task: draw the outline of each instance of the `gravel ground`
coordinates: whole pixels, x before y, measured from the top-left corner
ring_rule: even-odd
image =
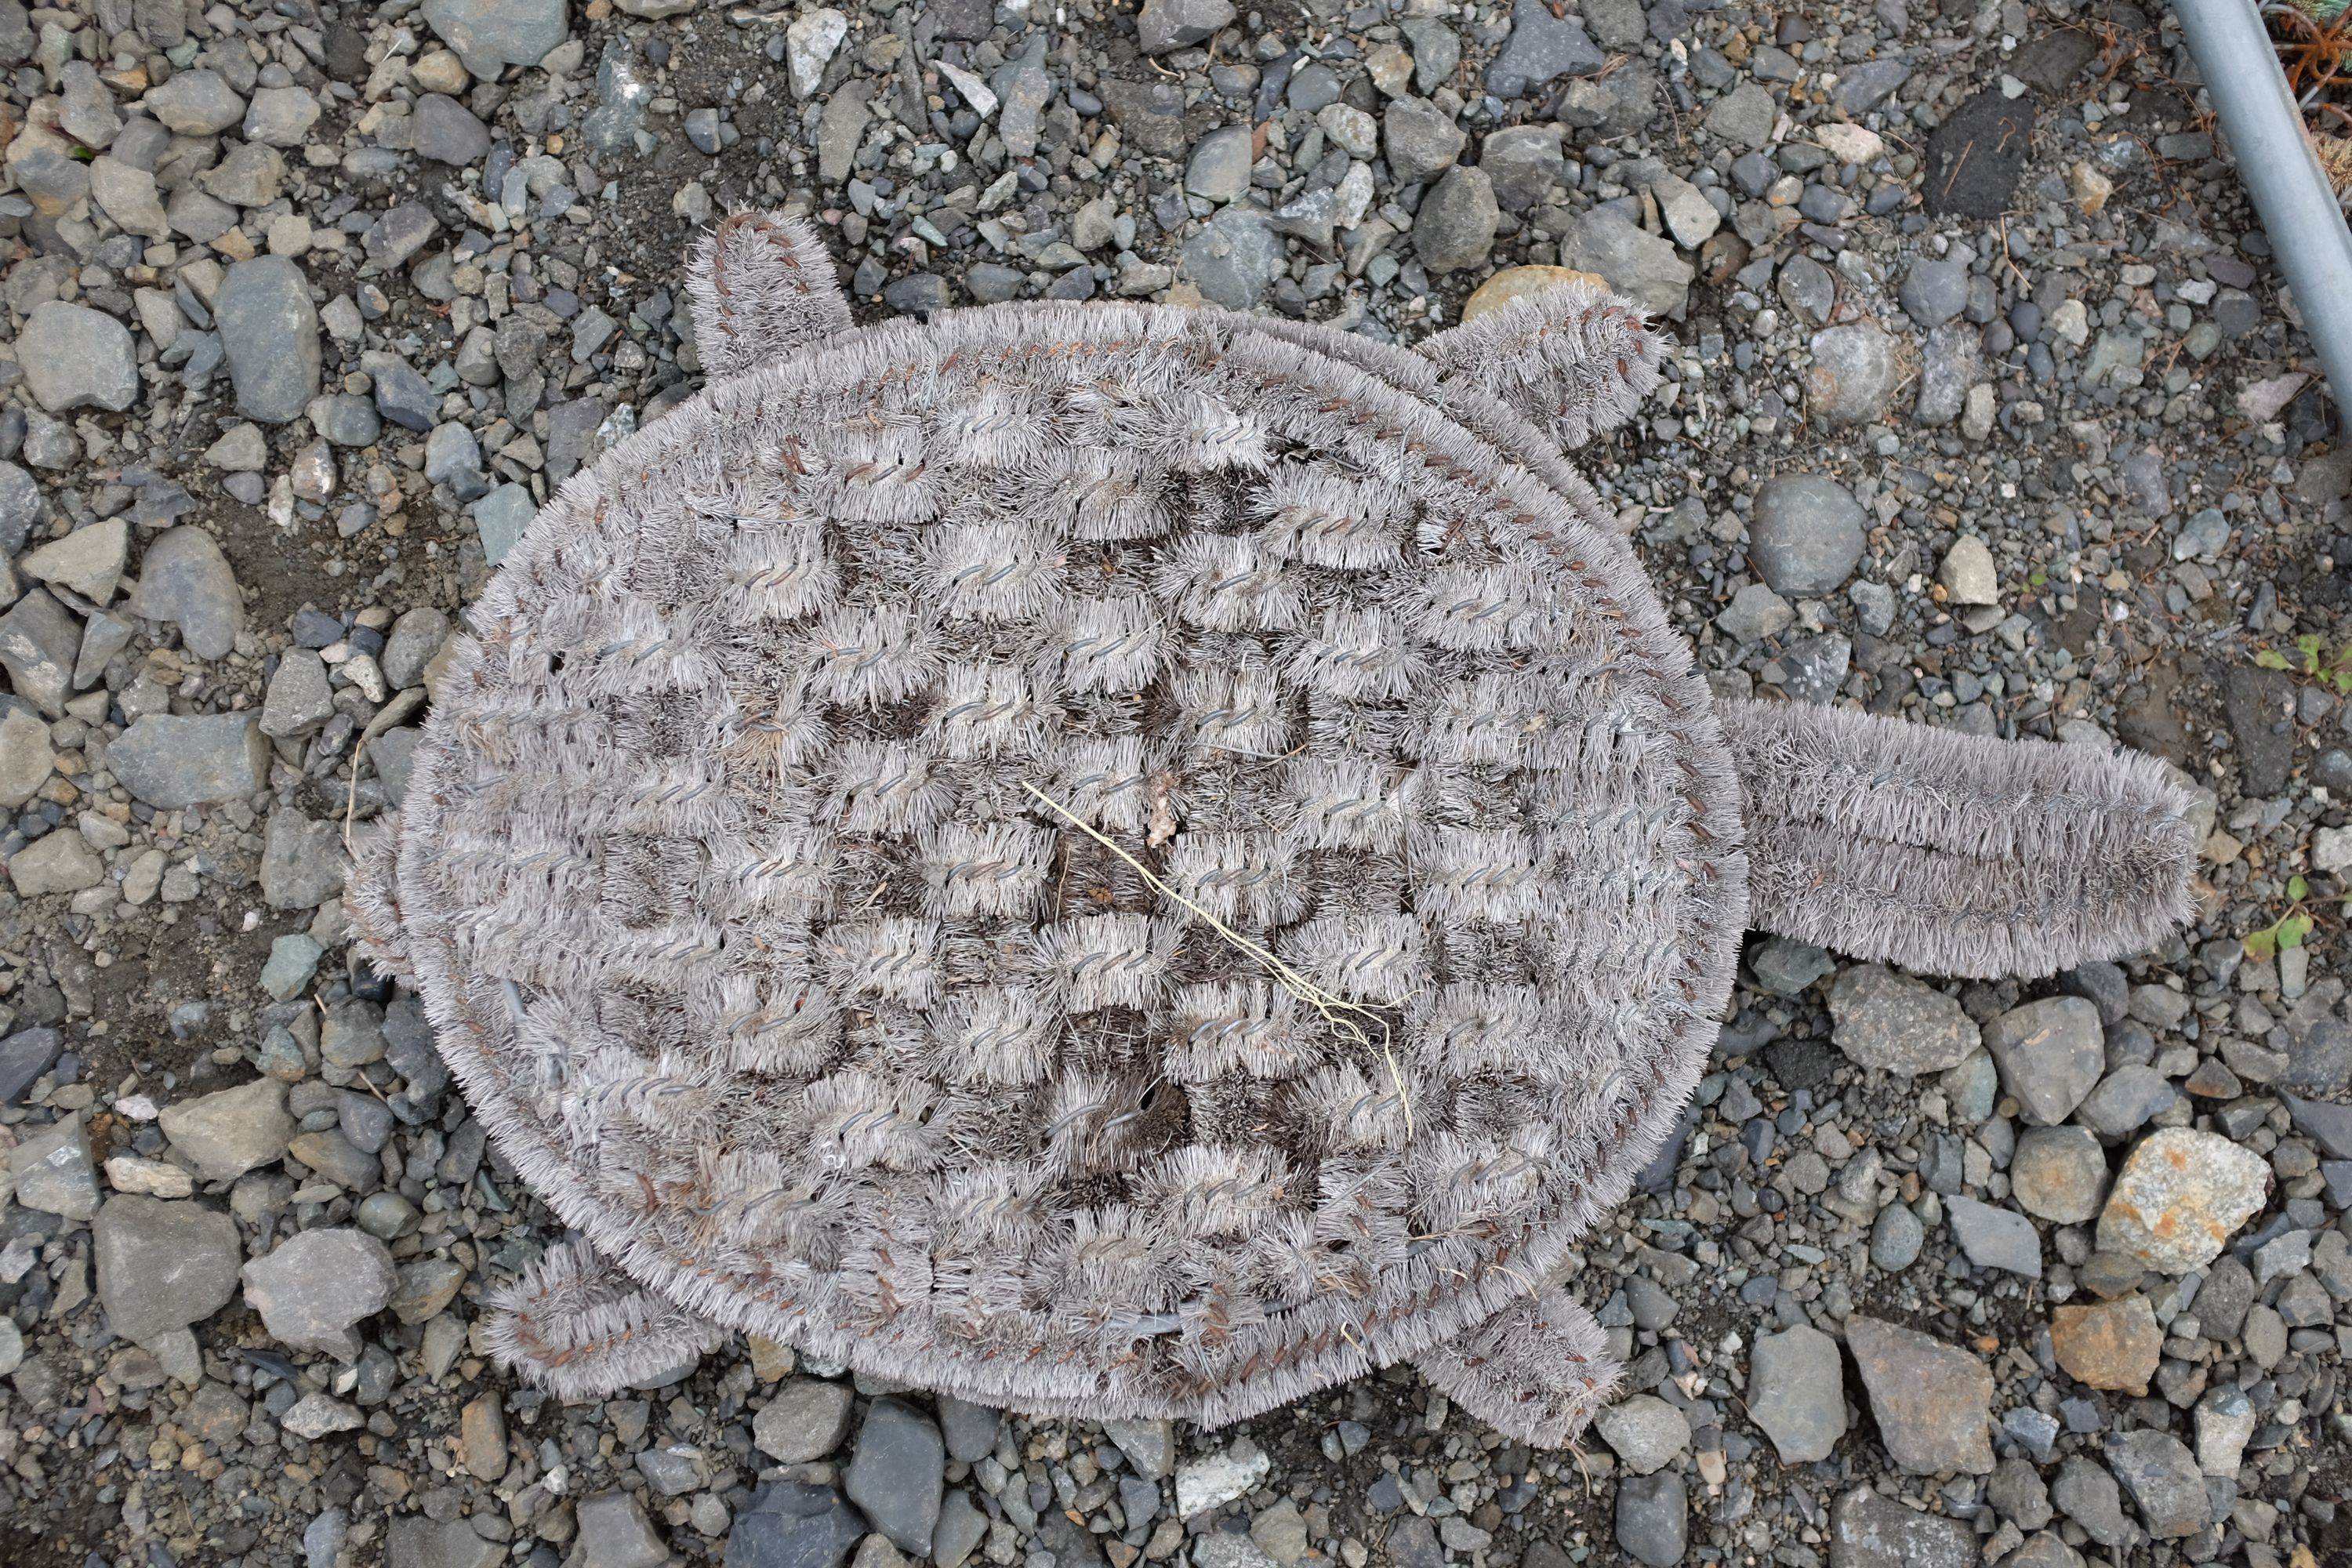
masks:
[[[3,0],[0,347],[0,1561],[15,1564],[798,1568],[1159,1563],[1911,1565],[2352,1562],[2344,1351],[2352,1344],[2352,1026],[2344,1003],[2352,733],[2294,638],[2352,642],[2352,463],[2175,32],[2122,0],[1700,8],[1678,0],[1284,6],[908,0],[848,14],[653,0],[394,0],[377,7],[110,0],[50,10]],[[445,636],[551,486],[700,384],[677,261],[696,228],[740,204],[813,214],[867,318],[1004,298],[1130,297],[1285,312],[1409,343],[1516,266],[1588,269],[1670,321],[1683,349],[1640,419],[1582,455],[1721,689],[1862,706],[1917,722],[2158,752],[2203,793],[2198,924],[2156,954],[2036,985],[1933,984],[1759,939],[1683,1142],[1573,1268],[1632,1375],[1580,1452],[1528,1453],[1454,1412],[1403,1366],[1225,1431],[1003,1418],[737,1341],[670,1385],[569,1407],[512,1384],[477,1353],[476,1301],[558,1234],[451,1092],[412,1000],[346,960],[343,841],[397,799]],[[2317,922],[2302,946],[2244,940],[2301,912]]]

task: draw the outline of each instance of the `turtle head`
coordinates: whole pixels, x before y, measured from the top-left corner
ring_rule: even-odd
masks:
[[[1997,739],[1798,702],[1726,701],[1715,705],[1744,792],[1750,924],[1858,958],[1958,977],[2033,977],[2147,951],[2194,912],[2189,885],[2196,855],[2189,792],[2157,758],[2110,744]]]

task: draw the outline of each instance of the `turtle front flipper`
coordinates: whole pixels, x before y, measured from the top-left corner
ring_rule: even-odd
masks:
[[[697,244],[688,263],[686,288],[693,304],[696,346],[707,374],[714,380],[742,372],[835,336],[851,327],[852,318],[829,254],[805,222],[780,215],[740,210],[728,216]]]
[[[1627,420],[1661,379],[1661,362],[1673,344],[1670,337],[1646,324],[1640,308],[1594,281],[1568,280],[1518,298],[1465,324],[1433,334],[1416,347],[1439,367],[1443,392],[1499,402],[1552,440],[1561,451],[1571,451]]]
[[[1464,1409],[1511,1438],[1537,1447],[1559,1447],[1579,1435],[1614,1392],[1623,1371],[1608,1352],[1605,1332],[1584,1307],[1555,1286],[1519,1299],[1413,1359],[1423,1376]]]
[[[1733,700],[1717,707],[1744,789],[1751,925],[1847,954],[1937,974],[2031,978],[2145,951],[2192,912],[2189,886],[2196,848],[2187,817],[2190,797],[2155,758],[2124,749],[1983,738],[1809,705]]]
[[[601,1397],[657,1377],[717,1347],[726,1331],[645,1289],[582,1240],[573,1239],[550,1247],[514,1283],[492,1294],[483,1338],[495,1360],[566,1401]]]

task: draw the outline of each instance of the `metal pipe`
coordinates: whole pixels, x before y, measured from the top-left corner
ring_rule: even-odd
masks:
[[[2252,0],[2176,0],[2175,10],[2235,160],[2341,410],[2352,409],[2352,237],[2336,193],[2318,164],[2305,134],[2302,115],[2289,93],[2275,49]]]

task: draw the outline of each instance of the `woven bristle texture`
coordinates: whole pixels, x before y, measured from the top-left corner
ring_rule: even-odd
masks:
[[[1531,1443],[1572,1436],[1613,1380],[1591,1318],[1543,1286],[1662,1147],[1714,1044],[1748,909],[1740,778],[1706,689],[1608,514],[1559,452],[1623,419],[1654,382],[1664,343],[1626,304],[1573,289],[1519,303],[1411,353],[1297,323],[1123,304],[1007,306],[847,331],[829,262],[798,225],[738,214],[704,247],[690,284],[710,387],[575,476],[541,510],[478,603],[438,689],[395,842],[367,848],[349,905],[372,950],[412,973],[448,1062],[502,1154],[578,1237],[525,1277],[490,1332],[502,1357],[567,1396],[621,1386],[724,1330],[752,1331],[885,1379],[1034,1412],[1233,1420],[1410,1358],[1477,1415]],[[1760,805],[1778,843],[1833,814],[1894,842],[1927,796],[1791,786]],[[1773,764],[1801,780],[1844,755],[1799,728]],[[2049,832],[2010,847],[2057,854],[2069,843],[2054,805]],[[1990,800],[2006,766],[1995,759],[1960,794]],[[1756,769],[1775,724],[1757,717],[1744,760]],[[2032,798],[2074,787],[2063,760]]]
[[[1645,324],[1639,310],[1594,283],[1573,280],[1517,299],[1464,325],[1433,336],[1419,348],[1440,367],[1444,382],[1505,405],[1561,449],[1571,451],[1627,420],[1661,379],[1661,363],[1672,345],[1668,337]]]
[[[2190,913],[2189,884],[2197,848],[2188,821],[2189,795],[2156,759],[2132,752],[2031,741],[2004,742],[1805,705],[1735,702],[1719,705],[1748,796],[1750,916],[1756,926],[1852,955],[1935,973],[1976,977],[2046,975],[2086,962],[2143,952]]]
[[[499,1365],[520,1371],[562,1399],[592,1397],[626,1387],[687,1363],[724,1341],[724,1329],[691,1316],[605,1265],[586,1243],[573,1238],[547,1248],[516,1282],[490,1295],[483,1336],[485,1346]]]
[[[805,221],[742,210],[728,216],[696,245],[687,269],[687,293],[692,302],[696,348],[707,373],[714,379],[739,374],[848,330],[852,320],[831,258]]]
[[[616,449],[552,498],[482,598],[439,690],[396,841],[367,854],[352,906],[377,952],[407,963],[455,1072],[502,1152],[581,1237],[517,1286],[495,1343],[519,1368],[566,1394],[617,1385],[719,1327],[756,1331],[887,1378],[1030,1410],[1231,1420],[1399,1359],[1433,1356],[1480,1415],[1547,1442],[1579,1426],[1608,1376],[1571,1308],[1495,1316],[1533,1292],[1658,1150],[1704,1064],[1746,919],[1738,789],[1701,681],[1593,495],[1517,413],[1406,352],[1215,312],[1118,307],[1009,307],[852,331],[772,363],[836,320],[808,237],[790,226],[735,218],[710,241],[693,282],[706,364],[760,359]],[[1585,1358],[1570,1386],[1511,1382],[1495,1355],[1558,1343]]]

